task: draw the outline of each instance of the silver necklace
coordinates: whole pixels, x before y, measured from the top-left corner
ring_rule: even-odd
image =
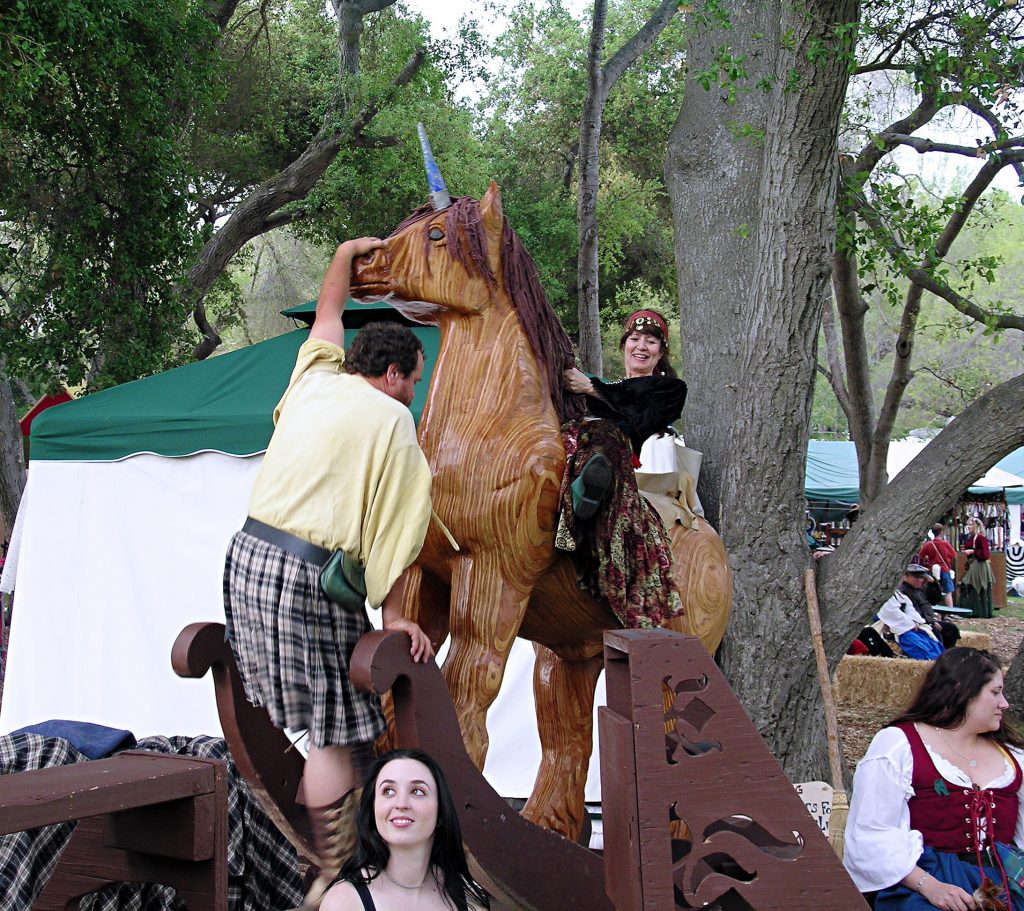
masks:
[[[408,890],[417,890],[421,888],[425,882],[427,877],[427,872],[418,884],[412,885],[402,883],[393,878],[386,867],[383,872],[385,876],[391,883],[400,888]]]
[[[941,739],[946,745],[948,747],[964,759],[968,760],[968,765],[971,769],[977,767],[978,761],[956,749],[944,736],[939,728],[933,725],[933,728]]]

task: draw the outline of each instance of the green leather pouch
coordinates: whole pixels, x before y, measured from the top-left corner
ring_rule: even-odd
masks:
[[[325,595],[334,602],[350,610],[358,610],[364,607],[367,594],[364,575],[364,569],[358,560],[343,550],[337,550],[320,571],[320,586]]]

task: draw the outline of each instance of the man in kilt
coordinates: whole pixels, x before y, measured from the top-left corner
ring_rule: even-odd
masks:
[[[418,444],[409,405],[423,370],[423,345],[406,327],[391,322],[365,326],[346,353],[341,316],[348,297],[353,258],[384,246],[378,238],[361,238],[340,244],[325,274],[309,339],[300,347],[289,385],[274,412],[275,429],[255,483],[246,521],[229,546],[223,577],[227,632],[250,702],[265,707],[276,727],[308,732],[309,752],[304,775],[304,792],[322,872],[306,901],[314,908],[345,858],[355,811],[352,748],[372,741],[385,727],[378,698],[355,690],[349,678],[349,663],[356,641],[371,628],[365,607],[346,607],[326,597],[320,585],[320,570],[338,550],[356,559],[363,569],[367,601],[374,607],[383,606],[384,629],[409,632],[413,659],[426,661],[433,653],[430,641],[417,624],[401,617],[401,575],[420,552],[431,513],[429,468]]]

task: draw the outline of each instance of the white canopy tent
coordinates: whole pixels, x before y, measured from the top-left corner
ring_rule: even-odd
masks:
[[[194,621],[223,621],[221,572],[228,541],[244,520],[250,492],[270,430],[269,416],[285,385],[305,330],[49,409],[33,427],[33,457],[19,516],[19,537],[4,575],[5,585],[16,590],[0,724],[4,732],[50,719],[75,719],[131,730],[136,736],[220,734],[211,681],[178,679],[170,667],[170,649],[181,628]],[[530,793],[540,756],[532,696],[533,646],[517,639],[500,694],[489,715],[490,748],[485,774],[503,796],[524,797]],[[246,415],[259,418],[256,436],[211,442],[231,420],[244,425]],[[600,799],[596,748],[587,789],[587,800]],[[232,417],[223,410],[233,394],[247,414]],[[413,412],[422,408],[422,390]]]

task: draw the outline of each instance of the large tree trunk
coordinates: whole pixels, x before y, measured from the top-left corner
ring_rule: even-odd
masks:
[[[675,257],[679,292],[684,376],[688,384],[688,401],[684,416],[684,432],[688,445],[705,453],[698,490],[710,523],[721,530],[722,475],[733,448],[727,429],[732,425],[749,319],[751,281],[759,266],[754,233],[761,219],[760,190],[764,157],[763,135],[768,117],[767,98],[752,85],[772,72],[778,41],[778,15],[772,3],[738,1],[729,5],[735,28],[726,31],[706,25],[697,28],[686,52],[690,73],[707,69],[721,44],[741,42],[750,75],[730,105],[727,87],[707,91],[691,80],[668,143],[665,176],[673,216]],[[743,134],[734,127],[741,123],[750,126]]]
[[[719,522],[734,574],[735,608],[722,653],[723,667],[741,701],[790,775],[800,779],[824,772],[824,734],[802,584],[809,557],[805,539],[803,484],[818,331],[830,274],[834,238],[838,124],[848,77],[847,62],[836,43],[836,27],[856,20],[857,3],[817,1],[796,10],[787,3],[729,4],[734,26],[727,36],[733,55],[762,55],[774,80],[771,92],[756,99],[766,110],[760,149],[735,139],[746,115],[714,94],[701,100],[701,89],[692,86],[675,129],[667,172],[676,225],[686,377],[692,393],[687,409],[687,440],[703,450],[712,478],[700,490],[721,507],[710,514]],[[696,36],[692,52],[706,60],[723,39],[707,33]],[[794,42],[783,49],[776,38],[789,30]],[[800,76],[796,87],[786,82],[794,72]],[[753,72],[748,89],[765,73]],[[696,123],[686,120],[689,111],[701,119]],[[713,148],[710,170],[705,156]]]

